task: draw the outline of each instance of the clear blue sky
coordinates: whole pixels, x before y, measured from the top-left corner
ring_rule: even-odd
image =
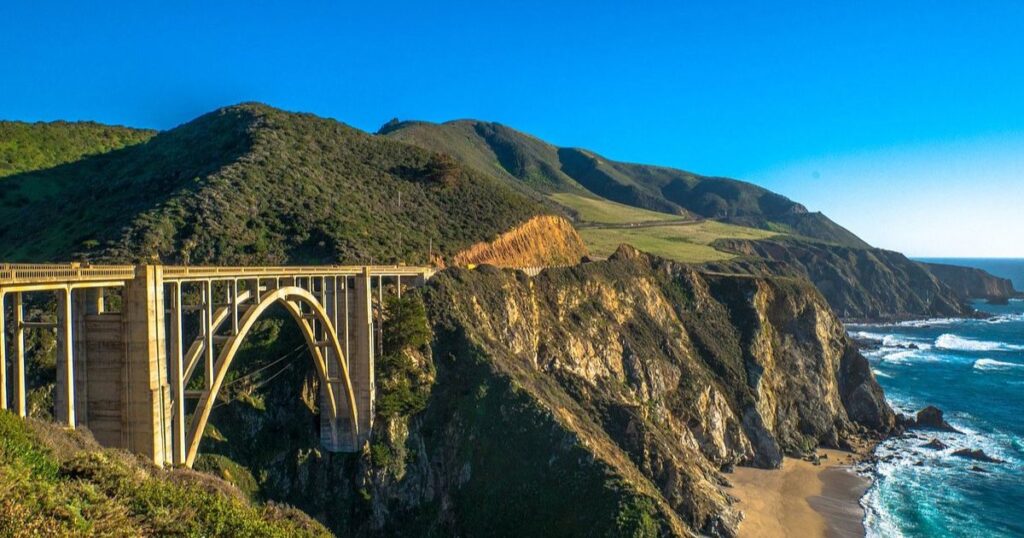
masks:
[[[615,159],[670,165],[706,174],[732,176],[764,185],[826,213],[876,245],[924,256],[1024,256],[1024,3],[1011,1],[789,2],[643,2],[413,2],[190,2],[66,2],[6,0],[0,3],[0,118],[27,120],[82,119],[166,129],[222,105],[251,100],[332,117],[371,132],[392,117],[441,121],[469,117],[502,122],[562,145],[587,147]]]

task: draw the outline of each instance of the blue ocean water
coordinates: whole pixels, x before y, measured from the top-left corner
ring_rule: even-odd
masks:
[[[885,325],[850,325],[847,330],[858,339],[877,341],[880,348],[864,352],[894,409],[910,414],[931,403],[946,411],[946,419],[964,434],[920,432],[884,442],[875,453],[883,460],[873,470],[875,481],[861,502],[867,512],[865,521],[869,536],[892,537],[966,536],[971,537],[1024,537],[1024,301],[1014,300],[1004,307],[977,303],[976,308],[993,314],[992,318],[980,320],[944,319]],[[976,448],[1007,463],[980,463],[950,455],[958,448]],[[943,450],[932,450],[921,446],[934,436],[949,446]],[[974,466],[982,468],[984,472],[970,469]]]

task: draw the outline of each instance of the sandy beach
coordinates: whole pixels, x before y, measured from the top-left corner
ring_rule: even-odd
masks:
[[[770,470],[739,467],[727,477],[734,486],[728,491],[740,500],[737,507],[745,514],[739,529],[739,537],[864,537],[863,512],[858,501],[869,485],[869,481],[853,473],[849,468],[859,458],[855,453],[822,449],[817,454],[828,457],[818,465],[798,459],[786,458],[782,469]]]

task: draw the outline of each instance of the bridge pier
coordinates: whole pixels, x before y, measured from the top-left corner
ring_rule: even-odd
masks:
[[[122,318],[126,355],[124,363],[124,413],[122,419],[122,447],[148,457],[157,465],[164,465],[171,453],[171,439],[169,423],[170,405],[165,334],[162,266],[137,266],[135,278],[127,282],[123,294]]]

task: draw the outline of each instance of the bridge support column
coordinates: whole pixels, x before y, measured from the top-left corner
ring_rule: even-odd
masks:
[[[136,270],[134,279],[127,282],[124,290],[122,313],[126,353],[124,371],[124,391],[125,411],[123,416],[122,447],[150,458],[157,466],[168,462],[171,452],[170,403],[168,382],[166,373],[168,367],[165,344],[164,295],[161,266],[138,266]]]
[[[0,410],[8,410],[8,391],[7,384],[8,374],[6,322],[5,293],[0,289]]]
[[[56,383],[54,401],[54,416],[57,421],[63,423],[68,427],[74,429],[78,423],[76,409],[76,385],[81,382],[76,375],[76,363],[78,359],[75,352],[75,344],[76,332],[74,328],[75,323],[74,294],[72,288],[68,287],[58,293],[57,308],[57,350]]]
[[[24,309],[22,293],[16,292],[14,296],[13,306],[14,310],[13,316],[14,330],[14,351],[13,378],[12,383],[14,390],[14,407],[17,413],[21,417],[27,416],[26,368],[25,363],[25,340]]]
[[[330,393],[322,386],[320,392],[321,446],[329,452],[355,452],[360,448],[353,443],[352,434],[355,425],[351,420],[351,412],[342,373],[338,367],[336,353],[330,346],[323,349],[326,361],[326,370],[331,389]],[[324,281],[322,301],[328,316],[343,343],[343,328],[347,321],[344,316],[345,305],[341,302],[347,299],[345,278],[330,277]],[[333,405],[337,410],[336,416],[331,417],[329,410]],[[333,393],[334,402],[329,400]]]
[[[364,268],[363,273],[355,277],[355,286],[348,295],[351,302],[349,309],[352,324],[349,369],[357,409],[359,446],[362,446],[369,438],[374,416],[375,386],[374,361],[375,351],[373,313],[372,280],[369,268]]]

